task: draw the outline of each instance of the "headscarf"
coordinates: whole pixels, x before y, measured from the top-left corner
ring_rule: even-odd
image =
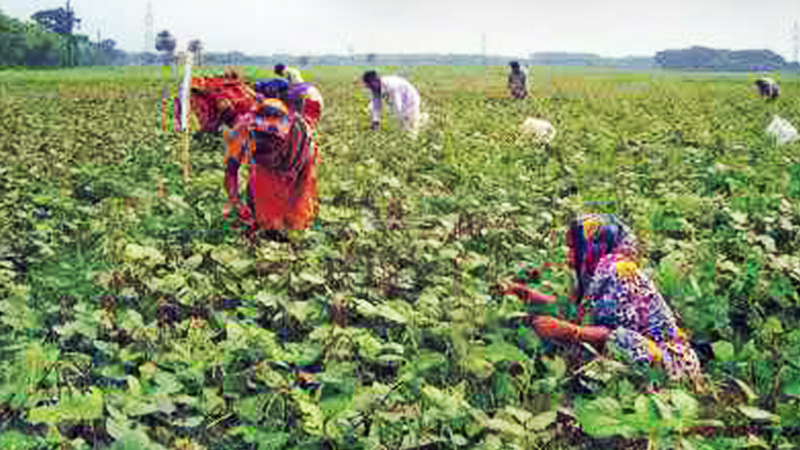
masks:
[[[288,99],[289,85],[288,81],[282,78],[275,78],[273,79],[262,79],[256,80],[255,87],[256,92],[263,95],[266,98],[278,98],[288,103]]]
[[[606,214],[584,213],[573,221],[568,232],[568,244],[574,252],[574,266],[578,283],[577,299],[581,300],[600,260],[606,255],[613,254],[619,259],[626,259],[633,262],[637,255],[637,243],[635,237],[626,224],[613,214]]]

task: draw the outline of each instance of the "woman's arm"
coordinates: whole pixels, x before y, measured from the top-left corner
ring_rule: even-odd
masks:
[[[539,336],[546,338],[558,339],[566,342],[579,343],[588,343],[599,349],[603,348],[614,330],[605,327],[597,326],[580,326],[566,321],[545,316],[536,316],[531,320],[533,328]]]
[[[557,299],[556,296],[544,294],[535,289],[529,287],[524,284],[516,282],[506,282],[501,285],[501,293],[504,295],[515,295],[526,303],[539,304],[550,304],[555,303]]]

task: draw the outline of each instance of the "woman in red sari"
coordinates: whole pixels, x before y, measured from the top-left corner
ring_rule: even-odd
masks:
[[[310,95],[290,94],[289,98],[267,98],[248,85],[240,76],[228,76],[221,78],[192,80],[192,107],[204,131],[223,131],[226,144],[225,165],[225,187],[229,198],[223,210],[225,217],[234,208],[238,209],[240,219],[249,225],[251,230],[283,230],[307,228],[318,211],[318,199],[316,187],[316,167],[319,157],[314,137],[314,131],[321,115],[321,96],[317,90]],[[247,204],[240,204],[238,173],[242,164],[250,165]]]

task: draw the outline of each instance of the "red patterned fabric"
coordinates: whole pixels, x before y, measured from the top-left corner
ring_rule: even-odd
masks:
[[[232,124],[239,115],[249,113],[254,108],[256,96],[255,92],[244,80],[225,78],[194,78],[191,82],[191,107],[198,120],[202,131],[218,131],[222,123]]]

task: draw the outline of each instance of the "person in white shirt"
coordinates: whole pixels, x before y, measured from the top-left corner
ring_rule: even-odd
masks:
[[[418,133],[421,122],[421,100],[419,92],[409,81],[401,77],[393,75],[380,76],[374,71],[368,71],[363,74],[362,81],[370,91],[373,97],[370,103],[371,125],[372,130],[379,130],[382,113],[382,102],[384,98],[399,123],[401,129],[414,135]]]
[[[295,68],[287,66],[283,64],[277,64],[274,68],[275,73],[280,77],[287,79],[290,85],[292,85],[304,82],[299,70]]]

